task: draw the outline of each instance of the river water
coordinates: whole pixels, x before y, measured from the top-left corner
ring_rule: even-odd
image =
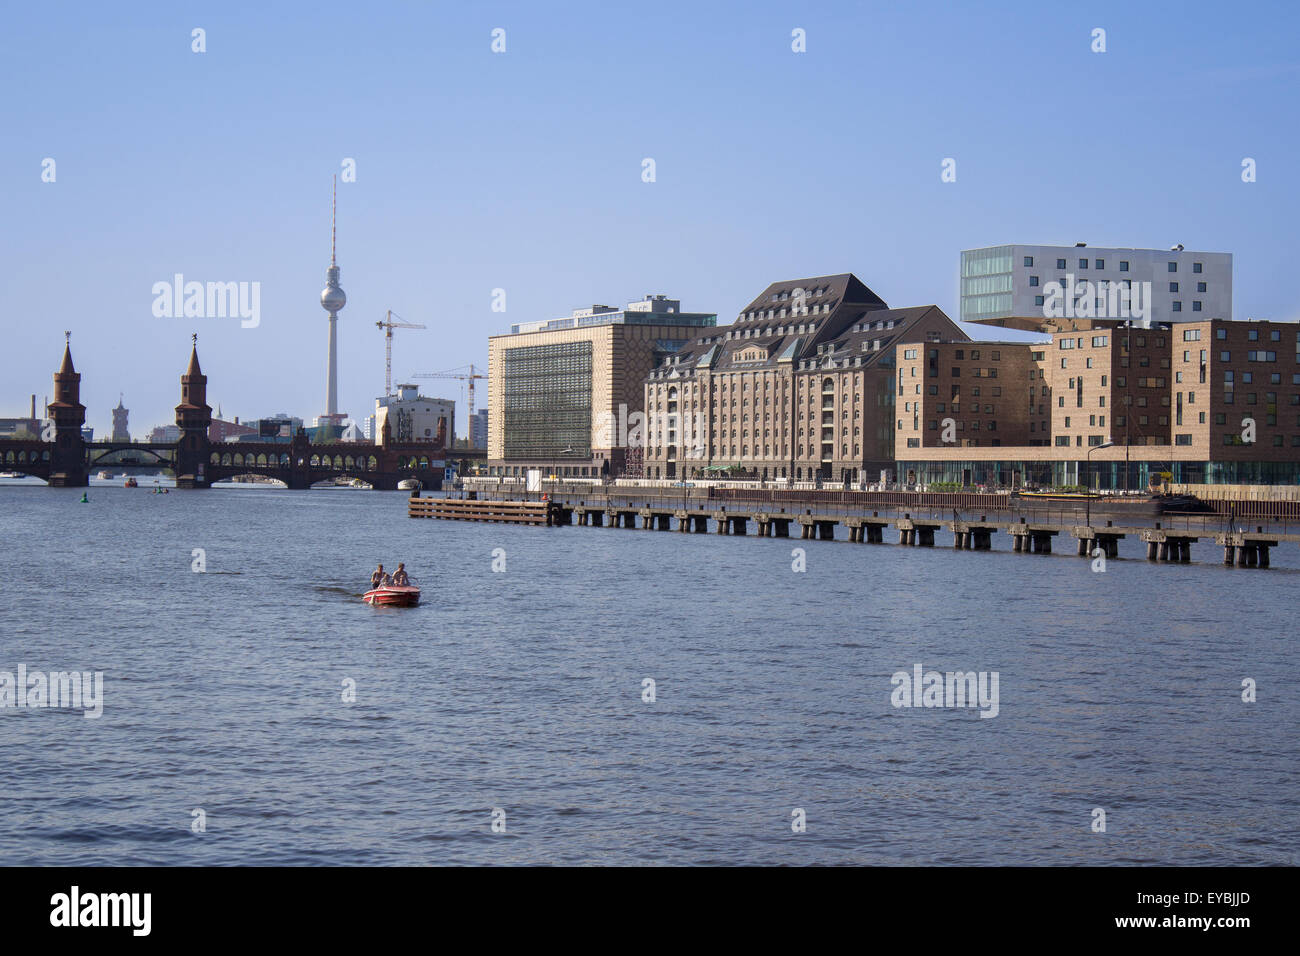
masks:
[[[1295,864],[1300,843],[1300,748],[1294,640],[1300,549],[1283,545],[1269,570],[1225,569],[1213,544],[1194,545],[1192,565],[1149,565],[1131,540],[1102,572],[1074,554],[1013,555],[1003,534],[992,553],[575,527],[552,529],[407,519],[405,494],[236,487],[161,495],[96,483],[88,494],[11,481],[0,487],[0,671],[103,671],[102,716],[89,720],[75,707],[1,709],[0,857],[8,864]],[[997,715],[971,707],[894,707],[892,674],[926,670],[998,673]],[[424,592],[418,609],[374,609],[359,601],[375,563],[403,560]],[[1257,701],[1242,701],[1244,679],[1255,681]]]

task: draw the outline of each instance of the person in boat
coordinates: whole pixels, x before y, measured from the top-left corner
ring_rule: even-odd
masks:
[[[384,572],[382,564],[379,564],[376,571],[372,575],[371,580],[372,588],[378,588],[387,583],[388,575]]]
[[[392,577],[392,585],[405,587],[410,586],[410,581],[407,573],[404,568],[404,563],[399,563],[398,567]]]

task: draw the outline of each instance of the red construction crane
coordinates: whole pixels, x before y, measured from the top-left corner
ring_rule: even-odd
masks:
[[[393,321],[394,313],[388,309],[386,320],[375,322],[378,328],[385,330],[386,358],[386,375],[384,396],[392,395],[391,370],[391,361],[393,329],[399,327],[409,329],[426,329],[426,325]]]

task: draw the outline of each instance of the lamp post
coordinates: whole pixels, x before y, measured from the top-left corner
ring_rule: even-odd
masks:
[[[571,444],[555,453],[552,460],[553,466],[553,471],[556,481],[557,489],[559,484],[558,465],[558,461],[560,456],[572,454],[574,450]]]
[[[1088,480],[1085,489],[1086,515],[1085,526],[1091,528],[1090,516],[1091,496],[1092,474],[1090,456],[1095,451],[1111,447],[1115,444],[1112,440],[1089,448],[1086,454]]]

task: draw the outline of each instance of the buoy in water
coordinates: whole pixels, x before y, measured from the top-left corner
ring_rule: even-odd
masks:
[[[83,494],[79,502],[80,503],[89,503],[88,497],[87,493],[83,492]]]

